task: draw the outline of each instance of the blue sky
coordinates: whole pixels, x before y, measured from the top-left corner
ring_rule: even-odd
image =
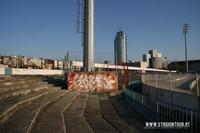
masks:
[[[189,59],[200,59],[200,14],[200,0],[95,0],[95,62],[101,62],[108,59],[113,61],[113,52],[114,46],[113,41],[116,33],[121,28],[127,34],[128,40],[128,60],[141,60],[142,54],[148,52],[149,49],[156,49],[161,52],[172,61],[176,59],[179,60],[184,60],[184,37],[182,31],[182,27],[184,23],[190,23],[190,30],[188,36],[188,51]],[[41,57],[57,59],[63,58],[67,50],[69,50],[71,58],[76,59],[82,59],[82,50],[80,34],[76,33],[76,0],[0,0],[0,55],[23,55],[33,57]]]

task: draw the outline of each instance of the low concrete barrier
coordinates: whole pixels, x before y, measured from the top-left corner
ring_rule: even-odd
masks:
[[[39,69],[26,69],[10,68],[0,68],[0,75],[63,75],[64,71],[62,70],[55,70]]]

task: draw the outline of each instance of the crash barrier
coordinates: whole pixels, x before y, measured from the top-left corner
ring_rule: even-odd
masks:
[[[68,90],[70,91],[87,92],[98,92],[96,93],[106,92],[117,91],[118,89],[118,77],[116,73],[112,72],[71,72],[67,73],[68,86]]]
[[[175,97],[174,99],[170,100],[170,103],[166,101],[166,102],[162,100],[151,98],[149,96],[145,96],[141,94],[128,89],[125,89],[124,94],[124,96],[129,105],[133,107],[136,111],[140,113],[146,118],[150,121],[155,122],[189,122],[189,128],[187,129],[177,129],[182,131],[180,132],[186,132],[199,133],[200,131],[200,126],[199,128],[200,122],[200,105],[199,101],[200,101],[199,97],[195,96],[192,96],[194,98],[191,98],[191,96],[192,95],[188,95],[189,98],[187,99],[186,95],[182,96],[182,98],[178,100],[177,97],[181,95],[180,93],[178,94],[175,92],[171,94],[171,95]],[[190,106],[185,106],[184,101],[188,100],[188,99],[192,99],[194,100],[192,101],[188,101],[186,102],[190,102]],[[168,97],[169,100],[172,97]]]
[[[10,68],[0,68],[0,75],[63,75],[64,71],[62,70],[55,70],[39,69],[26,69]]]

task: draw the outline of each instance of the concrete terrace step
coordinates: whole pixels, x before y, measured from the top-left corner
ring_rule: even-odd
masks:
[[[83,133],[93,133],[93,131],[83,116],[83,112],[84,112],[88,96],[89,95],[84,94],[80,94],[74,101],[73,104],[71,104],[64,114],[64,118],[65,122],[66,132],[73,133],[78,133],[76,132]]]
[[[2,123],[4,121],[15,112],[20,109],[25,107],[26,105],[31,104],[32,101],[36,100],[36,99],[48,94],[52,93],[56,90],[49,89],[47,90],[42,90],[37,92],[26,94],[28,95],[21,96],[17,96],[11,97],[4,99],[0,100],[0,123]]]
[[[73,93],[71,93],[67,92],[64,96],[57,100],[52,103],[41,112],[38,117],[35,124],[32,129],[31,132],[32,133],[45,133],[43,132],[48,131],[48,133],[64,133],[65,129],[63,128],[65,128],[62,117],[62,110],[74,99],[77,94]]]
[[[26,84],[31,85],[32,85],[40,83],[41,83],[43,82],[38,79],[33,79],[35,80],[22,80],[18,81],[6,82],[0,83],[0,89],[3,88],[9,88],[10,86],[10,88],[14,87],[18,87],[22,85],[28,85]]]
[[[11,76],[0,75],[0,82],[3,81],[4,81],[9,77]]]
[[[101,109],[99,101],[99,99],[98,95],[89,95],[89,97],[87,101],[86,108],[84,114],[84,116],[87,121],[95,133],[100,133],[104,132],[115,133],[118,131],[113,127],[106,121],[102,118],[101,113]]]
[[[63,88],[60,86],[55,86],[51,84],[47,84],[48,88],[51,88],[61,90]]]
[[[128,123],[129,126],[131,126],[141,133],[168,133],[171,131],[166,130],[154,129],[152,130],[144,129],[145,125],[145,121],[146,122],[150,121],[136,111],[126,102],[124,98],[120,97],[113,97],[109,99],[111,100],[109,101],[111,101],[114,108],[122,120],[123,120],[127,123]]]
[[[127,124],[127,123],[120,118],[113,107],[109,99],[110,98],[103,96],[105,97],[100,97],[100,102],[102,114],[104,119],[110,124],[114,127],[115,127],[116,130],[121,133],[138,133],[140,132],[136,129],[135,129]]]
[[[11,76],[6,76],[1,78],[0,79],[0,84],[6,82],[16,81],[22,78],[19,78]]]
[[[22,81],[27,80],[25,81],[29,80],[38,79],[42,79],[40,77],[32,76],[9,76],[11,77],[6,77],[0,80],[0,85],[2,83],[13,82]]]
[[[0,88],[0,93],[5,93],[3,92],[11,91],[16,89],[25,88],[29,87],[31,85],[26,84],[22,84],[22,85],[8,86]]]
[[[66,83],[64,80],[60,79],[53,79],[49,80],[44,80],[42,81],[52,85],[62,87],[64,87]]]
[[[21,80],[17,81],[12,81],[0,83],[0,88],[8,87],[12,86],[19,85],[27,83],[28,82],[24,80]]]
[[[1,92],[0,93],[0,100],[6,98],[13,96],[25,95],[32,92],[36,92],[41,90],[44,89],[48,89],[48,86],[46,85],[36,85],[38,86],[31,87],[27,86],[29,87],[17,88],[12,90],[8,90]]]
[[[121,119],[122,119],[131,126],[140,132],[145,132],[145,128],[144,130],[145,125],[144,125],[146,121],[149,121],[134,111],[125,101],[126,100],[119,99],[115,97],[110,99],[115,110],[117,112]]]
[[[28,88],[32,88],[39,85],[47,85],[47,83],[39,81],[33,80],[31,80],[27,81],[25,83],[25,80],[23,84],[19,83],[7,86],[0,87],[0,93],[7,91],[16,90],[14,89]]]
[[[22,108],[16,112],[15,111],[15,115],[13,115],[6,121],[1,125],[0,126],[0,131],[3,133],[26,133],[32,121],[37,113],[39,108],[46,104],[53,99],[54,99],[61,96],[65,92],[61,91],[56,91],[56,92],[49,94],[39,98],[27,106],[25,107],[27,108]]]

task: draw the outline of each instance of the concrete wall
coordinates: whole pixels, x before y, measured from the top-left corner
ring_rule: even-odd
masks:
[[[0,75],[4,75],[5,73],[5,68],[0,68]]]
[[[118,78],[116,74],[111,72],[69,72],[68,75],[68,90],[72,91],[85,92],[99,92],[97,93],[104,92],[117,91],[118,89]]]
[[[65,72],[62,70],[55,70],[39,69],[24,69],[8,68],[0,68],[0,75],[61,75]]]

